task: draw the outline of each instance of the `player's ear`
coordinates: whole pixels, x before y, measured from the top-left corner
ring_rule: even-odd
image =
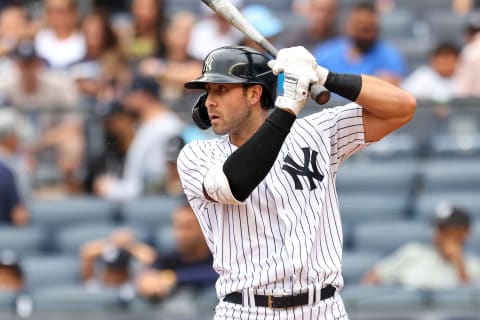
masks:
[[[251,105],[258,103],[261,101],[261,97],[262,95],[263,89],[261,85],[256,84],[254,85],[249,87],[247,91],[247,96],[248,100]]]

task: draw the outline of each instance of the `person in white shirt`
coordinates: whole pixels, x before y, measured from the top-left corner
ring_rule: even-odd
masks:
[[[77,10],[75,0],[45,0],[45,5],[47,26],[38,32],[35,37],[35,48],[40,56],[47,61],[48,65],[53,68],[67,68],[72,64],[81,60],[85,55],[86,51],[86,47],[84,38],[77,28]]]
[[[466,211],[460,207],[444,206],[439,206],[434,222],[435,228],[432,244],[418,243],[408,243],[397,250],[389,256],[382,260],[367,273],[362,280],[365,285],[400,285],[408,288],[423,289],[441,289],[454,288],[459,286],[468,285],[480,280],[480,258],[465,254],[464,246],[468,238],[470,229],[470,217]]]
[[[156,80],[150,77],[139,77],[134,80],[128,93],[122,102],[126,110],[139,120],[139,127],[127,152],[125,166],[121,178],[106,175],[98,177],[93,185],[97,195],[114,200],[128,200],[142,195],[148,186],[153,188],[164,184],[166,169],[166,149],[169,139],[182,131],[184,124],[177,115],[158,99],[160,93],[160,89]]]
[[[428,99],[438,101],[444,101],[453,98],[455,94],[454,89],[454,78],[457,65],[459,59],[460,49],[455,43],[449,42],[441,42],[435,47],[431,53],[427,64],[421,66],[404,79],[400,87],[408,91],[417,98],[422,99]]]

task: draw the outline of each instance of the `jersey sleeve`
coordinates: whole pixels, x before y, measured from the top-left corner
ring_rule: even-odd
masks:
[[[365,141],[363,119],[362,114],[363,108],[355,103],[350,103],[346,105],[328,109],[327,113],[329,126],[327,132],[329,134],[331,150],[330,159],[333,172],[336,173],[340,164],[345,160],[358,151],[364,148],[367,144]]]
[[[215,153],[216,150],[212,150],[213,146],[204,142],[194,141],[183,148],[178,157],[177,162],[177,166],[181,182],[186,196],[191,204],[207,201],[204,195],[203,188],[203,184],[204,178],[210,168],[219,163],[222,163],[225,159]]]

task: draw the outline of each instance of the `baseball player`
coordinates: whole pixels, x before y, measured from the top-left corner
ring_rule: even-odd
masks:
[[[394,86],[371,76],[334,73],[318,65],[312,55],[303,46],[281,49],[275,61],[250,48],[232,46],[213,50],[204,60],[202,76],[197,79],[186,83],[185,88],[205,89],[193,109],[193,118],[200,127],[207,128],[211,126],[214,132],[222,136],[216,139],[192,142],[184,147],[178,158],[178,167],[184,190],[197,216],[214,259],[213,268],[220,274],[215,289],[220,300],[215,310],[215,319],[348,319],[339,291],[343,286],[341,271],[342,243],[342,228],[335,182],[336,173],[341,163],[352,154],[408,122],[414,114],[415,100],[411,95]],[[312,83],[321,83],[329,90],[354,102],[345,105],[327,109],[300,119],[298,115],[304,106]],[[283,94],[276,97],[277,75],[284,72]]]

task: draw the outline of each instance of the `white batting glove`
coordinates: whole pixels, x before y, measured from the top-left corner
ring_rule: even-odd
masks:
[[[277,75],[283,71],[289,65],[302,63],[312,67],[315,71],[317,73],[318,81],[321,85],[324,85],[329,72],[326,68],[318,65],[314,56],[306,49],[302,46],[295,46],[297,47],[285,48],[280,50],[277,55],[276,59],[268,62],[269,67],[272,69],[273,73]]]
[[[284,74],[283,89],[283,95],[276,98],[275,105],[276,107],[293,111],[297,116],[303,108],[309,95],[309,89],[311,84],[318,81],[318,77],[314,69],[309,65],[302,63],[298,63],[296,64],[288,65],[283,70]]]

